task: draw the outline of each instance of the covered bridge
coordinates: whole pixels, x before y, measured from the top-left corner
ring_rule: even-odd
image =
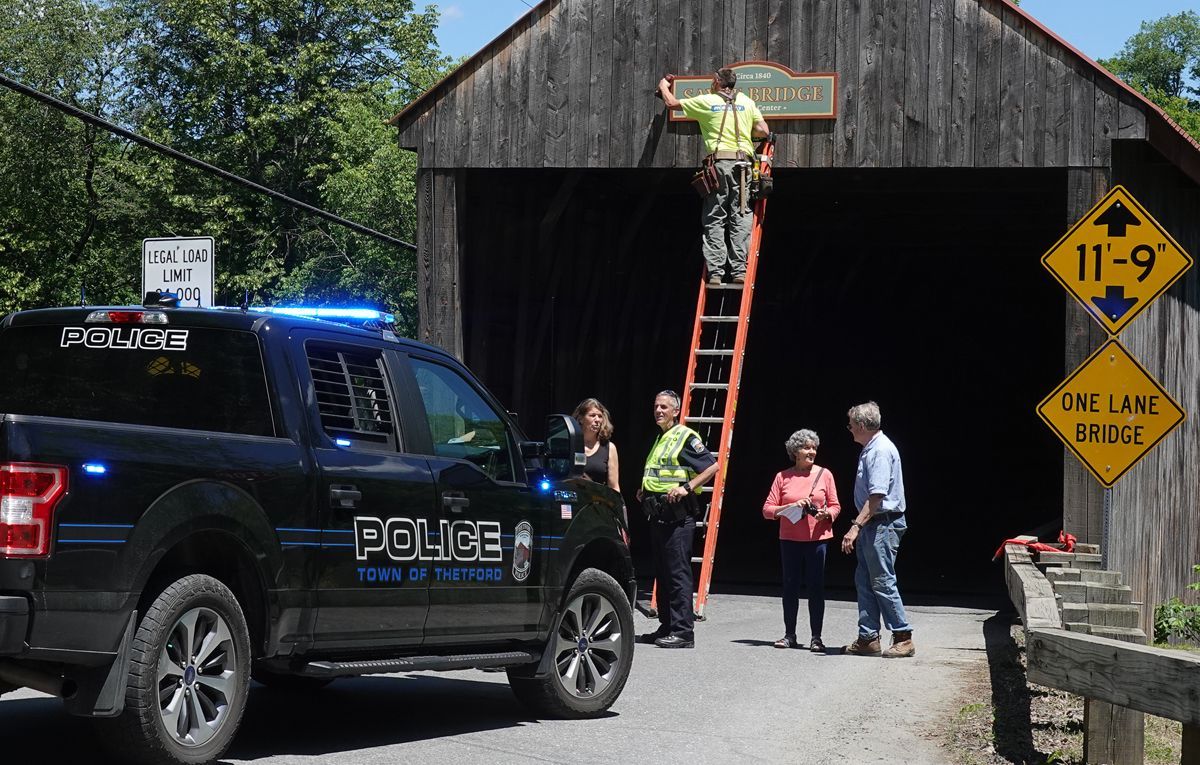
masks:
[[[649,406],[656,390],[682,385],[701,263],[699,204],[687,182],[704,151],[695,124],[670,121],[652,89],[662,73],[705,75],[731,62],[767,60],[801,72],[837,73],[836,118],[777,122],[776,192],[769,202],[716,570],[717,582],[768,581],[776,574],[774,529],[758,512],[772,476],[788,462],[781,444],[794,429],[812,427],[823,437],[818,462],[831,468],[848,503],[857,451],[844,429],[846,408],[867,398],[881,402],[885,428],[903,455],[912,516],[899,571],[912,590],[984,589],[1001,576],[988,558],[1003,537],[1064,526],[1084,541],[1103,541],[1103,491],[1037,418],[1034,405],[1107,338],[1105,333],[1050,277],[1038,260],[1112,185],[1123,184],[1193,256],[1200,252],[1200,147],[1151,104],[1010,2],[988,0],[545,0],[394,119],[401,145],[419,154],[418,257],[421,337],[463,357],[536,434],[542,415],[596,395],[614,410],[628,503],[654,429]],[[1123,569],[1147,606],[1184,592],[1192,562],[1200,562],[1200,369],[1197,270],[1193,269],[1120,336],[1190,417],[1120,481],[1112,494],[1110,566]],[[831,553],[831,582],[849,585],[850,562]]]

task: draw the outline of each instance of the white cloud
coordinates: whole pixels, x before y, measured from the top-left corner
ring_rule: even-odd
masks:
[[[463,19],[465,15],[462,9],[458,5],[452,4],[440,8],[441,21],[453,21]]]

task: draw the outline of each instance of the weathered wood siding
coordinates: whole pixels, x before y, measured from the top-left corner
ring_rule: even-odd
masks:
[[[703,150],[695,124],[666,122],[662,103],[653,97],[653,87],[662,72],[705,73],[731,62],[765,58],[802,71],[835,71],[840,75],[837,120],[773,122],[780,137],[776,162],[795,167],[1107,167],[1111,157],[1111,139],[1146,137],[1145,107],[1024,18],[1004,0],[739,0],[717,3],[706,0],[559,0],[538,4],[491,47],[468,62],[416,110],[400,119],[400,143],[417,150],[423,168],[569,168],[690,167],[697,163]]]
[[[1133,600],[1144,603],[1141,628],[1152,635],[1153,607],[1175,596],[1196,603],[1198,593],[1186,590],[1186,585],[1197,579],[1190,567],[1200,561],[1200,267],[1194,267],[1120,334],[1122,342],[1183,408],[1188,418],[1114,486],[1108,567],[1121,570],[1133,589]],[[1123,185],[1193,258],[1200,256],[1200,188],[1142,142],[1117,141],[1113,158],[1113,182]]]

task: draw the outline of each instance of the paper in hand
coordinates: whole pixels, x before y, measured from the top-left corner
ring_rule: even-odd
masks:
[[[797,505],[791,505],[784,509],[776,512],[777,517],[783,517],[793,523],[797,523],[805,516],[805,510]]]

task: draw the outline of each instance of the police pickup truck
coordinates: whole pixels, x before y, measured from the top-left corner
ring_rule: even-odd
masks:
[[[582,438],[574,419],[552,415],[545,442],[529,441],[506,412],[457,360],[435,348],[397,337],[367,313],[363,327],[265,310],[180,308],[152,292],[142,307],[77,307],[16,312],[0,321],[0,692],[26,686],[60,696],[71,713],[94,718],[102,741],[122,762],[207,763],[221,756],[235,735],[246,706],[250,679],[283,689],[314,689],[345,675],[471,668],[504,669],[517,698],[545,716],[590,717],[609,709],[625,685],[633,657],[633,571],[619,495],[581,476]]]

